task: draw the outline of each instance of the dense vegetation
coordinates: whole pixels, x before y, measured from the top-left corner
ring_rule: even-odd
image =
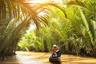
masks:
[[[0,0],[0,45],[0,54],[1,56],[3,52],[3,55],[11,55],[15,52],[17,43],[19,41],[18,46],[23,50],[40,51],[49,51],[53,44],[56,44],[60,46],[62,51],[65,53],[70,53],[78,55],[82,53],[86,55],[96,56],[96,13],[95,14],[96,9],[96,1],[94,0],[72,0],[68,1],[66,0],[66,4],[63,0],[60,4],[51,3],[41,4],[35,4],[32,6],[31,6],[23,0]],[[29,31],[27,30],[30,24],[35,24],[36,28],[35,30]],[[20,41],[18,40],[20,39]]]
[[[49,6],[51,7],[46,10],[48,10],[47,12],[48,14],[43,15],[44,19],[46,19],[47,22],[48,20],[47,26],[42,24],[42,25],[38,31],[34,30],[33,32],[33,30],[29,32],[24,35],[23,36],[20,41],[18,45],[24,50],[42,51],[50,51],[50,47],[51,48],[53,44],[55,44],[59,45],[64,53],[70,53],[78,55],[84,53],[82,54],[88,55],[92,55],[90,56],[96,55],[96,25],[95,27],[96,23],[96,18],[95,20],[96,16],[95,12],[96,6],[95,7],[96,3],[96,1],[95,0],[93,1],[89,0],[81,1],[77,0],[75,1],[71,1],[67,4],[66,5],[62,4],[57,5],[53,6]]]

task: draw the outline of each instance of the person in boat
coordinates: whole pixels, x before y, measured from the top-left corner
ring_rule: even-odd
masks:
[[[52,49],[51,50],[51,56],[49,58],[49,62],[52,64],[61,64],[61,51],[59,47],[57,45],[53,45]]]

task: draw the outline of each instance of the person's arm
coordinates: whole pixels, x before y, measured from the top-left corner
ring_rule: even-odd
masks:
[[[61,57],[61,52],[60,49],[57,53],[57,57]]]

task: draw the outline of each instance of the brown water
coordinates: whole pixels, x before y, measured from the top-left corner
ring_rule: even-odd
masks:
[[[6,59],[4,60],[6,61],[0,61],[0,64],[50,64],[48,61],[48,57],[51,55],[48,53],[41,53],[37,52],[39,53],[33,52],[27,52],[17,51],[16,54],[18,55],[11,57],[10,57]],[[96,64],[96,58],[93,58],[81,57],[70,55],[62,55],[61,60],[62,60],[62,64]]]

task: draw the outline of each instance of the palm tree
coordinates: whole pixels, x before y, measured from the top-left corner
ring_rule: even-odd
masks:
[[[95,29],[95,25],[94,25],[96,20],[94,16],[96,16],[95,11],[95,7],[96,1],[94,0],[95,1],[87,0],[83,1],[77,0],[72,0],[72,1],[70,0],[67,5],[67,8],[64,8],[65,4],[64,5],[62,4],[54,4],[50,3],[42,4],[35,4],[35,6],[31,6],[27,3],[25,3],[25,0],[0,0],[0,45],[1,43],[0,47],[0,51],[1,53],[3,49],[6,53],[6,51],[10,51],[10,50],[12,51],[8,54],[13,53],[14,53],[14,51],[16,47],[17,42],[21,36],[22,33],[25,33],[25,31],[28,27],[30,23],[34,21],[35,25],[36,24],[38,30],[41,24],[41,22],[45,23],[46,24],[48,20],[48,16],[50,16],[49,13],[53,13],[54,11],[53,9],[59,10],[62,14],[64,19],[68,20],[68,21],[72,22],[73,28],[77,25],[75,24],[78,24],[78,26],[73,29],[73,34],[74,32],[76,35],[76,36],[80,37],[80,35],[84,35],[83,36],[86,40],[88,36],[88,39],[90,39],[86,42],[90,41],[91,42],[91,46],[94,46],[94,42],[96,38],[95,31],[96,33]],[[47,14],[44,16],[39,16],[39,12],[40,14],[41,12],[45,12]],[[74,12],[73,14],[71,13],[69,12],[75,11],[77,10],[76,15]],[[80,30],[78,29],[79,27],[81,29]],[[72,11],[70,10],[71,8],[72,10]],[[56,14],[59,15],[59,13]],[[83,28],[82,31],[81,28],[82,28]],[[69,9],[70,11],[67,10]],[[62,31],[61,33],[63,34]],[[68,14],[70,13],[70,15]],[[78,19],[79,17],[79,21]],[[81,15],[78,15],[79,14]],[[78,32],[80,33],[77,33]],[[87,33],[87,36],[86,35]],[[63,39],[63,36],[62,37]],[[11,47],[12,46],[14,47]]]
[[[46,7],[51,6],[53,6],[63,11],[63,10],[56,5],[54,4],[40,4],[34,5],[37,7],[31,7],[29,4],[25,3],[25,0],[13,0],[15,1],[11,0],[0,0],[0,16],[1,14],[0,19],[0,25],[1,23],[0,28],[1,26],[0,31],[0,45],[1,43],[0,48],[0,52],[1,54],[4,49],[5,53],[6,53],[6,51],[8,51],[10,52],[6,54],[11,54],[15,52],[14,51],[16,47],[17,42],[19,39],[22,32],[24,33],[24,32],[28,27],[30,23],[34,21],[35,25],[36,23],[37,29],[38,29],[40,25],[40,21],[43,21],[45,24],[47,20],[42,15],[41,17],[37,15],[41,12],[45,10],[42,10],[46,8],[49,9]]]
[[[11,0],[0,0],[0,16],[1,14],[0,19],[0,28],[1,26],[0,31],[0,45],[1,43],[0,48],[0,52],[1,54],[4,49],[5,53],[7,52],[5,51],[10,51],[10,50],[12,51],[6,54],[13,53],[15,46],[16,48],[16,44],[18,40],[18,39],[20,36],[22,30],[25,31],[29,24],[30,24],[33,20],[36,25],[37,25],[37,29],[38,27],[39,22],[38,24],[39,17],[37,15],[36,11],[33,10],[28,4],[24,3],[24,0],[13,0],[15,1]]]

